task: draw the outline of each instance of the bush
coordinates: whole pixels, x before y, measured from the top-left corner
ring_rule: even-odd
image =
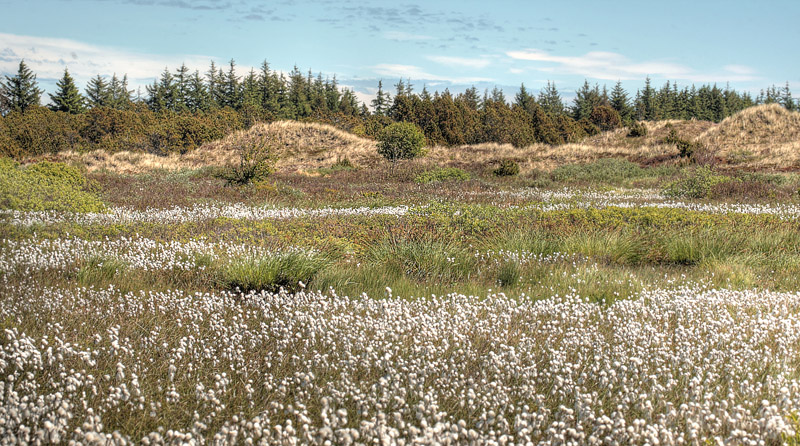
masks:
[[[378,147],[378,153],[390,161],[394,162],[400,159],[412,159],[422,154],[425,141],[425,137],[421,129],[414,124],[405,122],[393,123],[387,127],[380,133]]]
[[[248,139],[244,139],[236,144],[235,149],[238,155],[238,163],[224,169],[218,176],[226,180],[229,185],[245,185],[264,181],[272,173],[273,169],[275,153],[275,145],[273,140],[261,135]]]
[[[513,160],[509,159],[501,160],[499,166],[492,172],[497,176],[514,176],[519,174],[520,168],[517,162]]]
[[[27,211],[43,211],[48,210],[72,212],[101,212],[105,210],[105,206],[102,202],[94,193],[94,186],[87,180],[79,169],[60,163],[55,163],[44,161],[25,168],[7,158],[0,158],[0,208]]]
[[[725,182],[734,180],[730,177],[716,174],[710,167],[701,167],[694,170],[691,174],[684,178],[669,184],[663,191],[665,196],[677,198],[712,198],[714,188],[718,185]]]
[[[469,174],[461,169],[455,168],[438,168],[436,169],[424,172],[416,177],[414,181],[418,183],[424,184],[445,181],[462,181],[467,180],[471,177]]]
[[[640,137],[645,136],[649,133],[646,126],[643,122],[635,121],[630,125],[629,130],[627,136],[630,137]]]
[[[595,125],[602,131],[612,130],[613,129],[621,126],[622,122],[621,118],[618,112],[611,107],[606,105],[601,105],[594,108],[589,119]]]
[[[299,250],[260,257],[241,259],[230,263],[221,270],[221,281],[224,286],[230,289],[238,289],[243,292],[266,290],[270,292],[277,292],[281,288],[291,292],[298,291],[302,288],[299,283],[309,284],[321,269],[329,265],[327,258],[313,252]]]
[[[663,141],[664,144],[673,144],[679,149],[681,157],[687,158],[692,156],[697,148],[699,148],[699,144],[681,138],[672,124],[666,124],[669,131],[668,135]]]

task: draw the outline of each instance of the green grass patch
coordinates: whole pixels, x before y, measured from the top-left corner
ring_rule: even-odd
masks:
[[[244,292],[265,290],[266,291],[275,292],[282,288],[288,291],[299,291],[302,287],[299,282],[308,285],[320,271],[330,264],[328,259],[318,253],[305,251],[290,251],[266,256],[236,260],[225,265],[221,270],[220,282],[226,289],[238,289]]]
[[[454,168],[438,168],[426,171],[416,176],[414,180],[416,183],[425,184],[446,181],[464,181],[470,179],[470,175],[462,169]]]

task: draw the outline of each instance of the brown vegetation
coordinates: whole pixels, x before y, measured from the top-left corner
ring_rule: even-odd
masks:
[[[800,167],[800,113],[791,112],[775,104],[750,108],[716,124],[705,121],[672,121],[644,122],[648,130],[646,136],[629,137],[627,128],[617,128],[585,139],[580,143],[558,145],[536,144],[525,147],[516,147],[510,144],[489,143],[453,146],[436,146],[427,148],[426,163],[463,167],[484,166],[491,169],[501,159],[516,160],[523,172],[533,169],[550,169],[566,163],[581,163],[609,157],[620,158],[644,164],[671,164],[680,162],[680,150],[668,139],[672,131],[682,139],[696,143],[700,149],[696,157],[723,166],[752,168],[793,169]],[[247,130],[241,130],[182,155],[175,153],[163,156],[146,153],[121,151],[113,154],[101,151],[86,153],[67,151],[54,155],[54,159],[77,161],[92,170],[103,169],[120,172],[139,172],[156,168],[173,169],[228,165],[234,161],[234,147],[250,139],[255,140],[268,136],[274,138],[277,144],[278,161],[275,169],[285,172],[310,172],[322,167],[329,167],[341,159],[347,158],[357,166],[370,166],[382,162],[377,153],[375,141],[352,134],[328,125],[293,121],[280,121],[267,124],[258,124]]]

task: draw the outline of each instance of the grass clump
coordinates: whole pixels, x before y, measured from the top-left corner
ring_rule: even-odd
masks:
[[[1,158],[0,163],[0,208],[26,211],[102,212],[107,208],[96,194],[94,184],[88,180],[78,168],[61,163],[44,161],[25,167],[7,158]]]
[[[274,170],[274,164],[276,153],[274,142],[267,138],[263,137],[253,137],[255,138],[246,139],[238,143],[235,149],[237,153],[237,163],[231,165],[219,172],[219,176],[227,181],[228,185],[246,185],[252,183],[257,183],[265,181]]]
[[[470,175],[462,169],[456,168],[439,168],[427,171],[426,171],[416,176],[414,180],[416,183],[425,184],[446,181],[464,181],[470,179]]]
[[[221,271],[221,281],[223,286],[230,289],[237,289],[243,292],[256,291],[278,292],[281,288],[291,292],[298,291],[311,282],[317,274],[329,264],[327,258],[314,252],[297,250],[260,257],[254,257],[237,260],[226,265]]]

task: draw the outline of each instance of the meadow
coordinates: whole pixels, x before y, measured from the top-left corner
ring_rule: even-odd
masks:
[[[0,436],[2,443],[161,444],[799,444],[800,436],[800,176],[789,171],[722,168],[685,162],[637,163],[618,157],[552,165],[525,161],[519,175],[497,176],[497,163],[456,159],[432,150],[427,158],[397,163],[369,162],[343,150],[299,171],[282,169],[258,183],[231,187],[211,165],[123,170],[45,161],[21,165],[7,159],[0,162]]]

